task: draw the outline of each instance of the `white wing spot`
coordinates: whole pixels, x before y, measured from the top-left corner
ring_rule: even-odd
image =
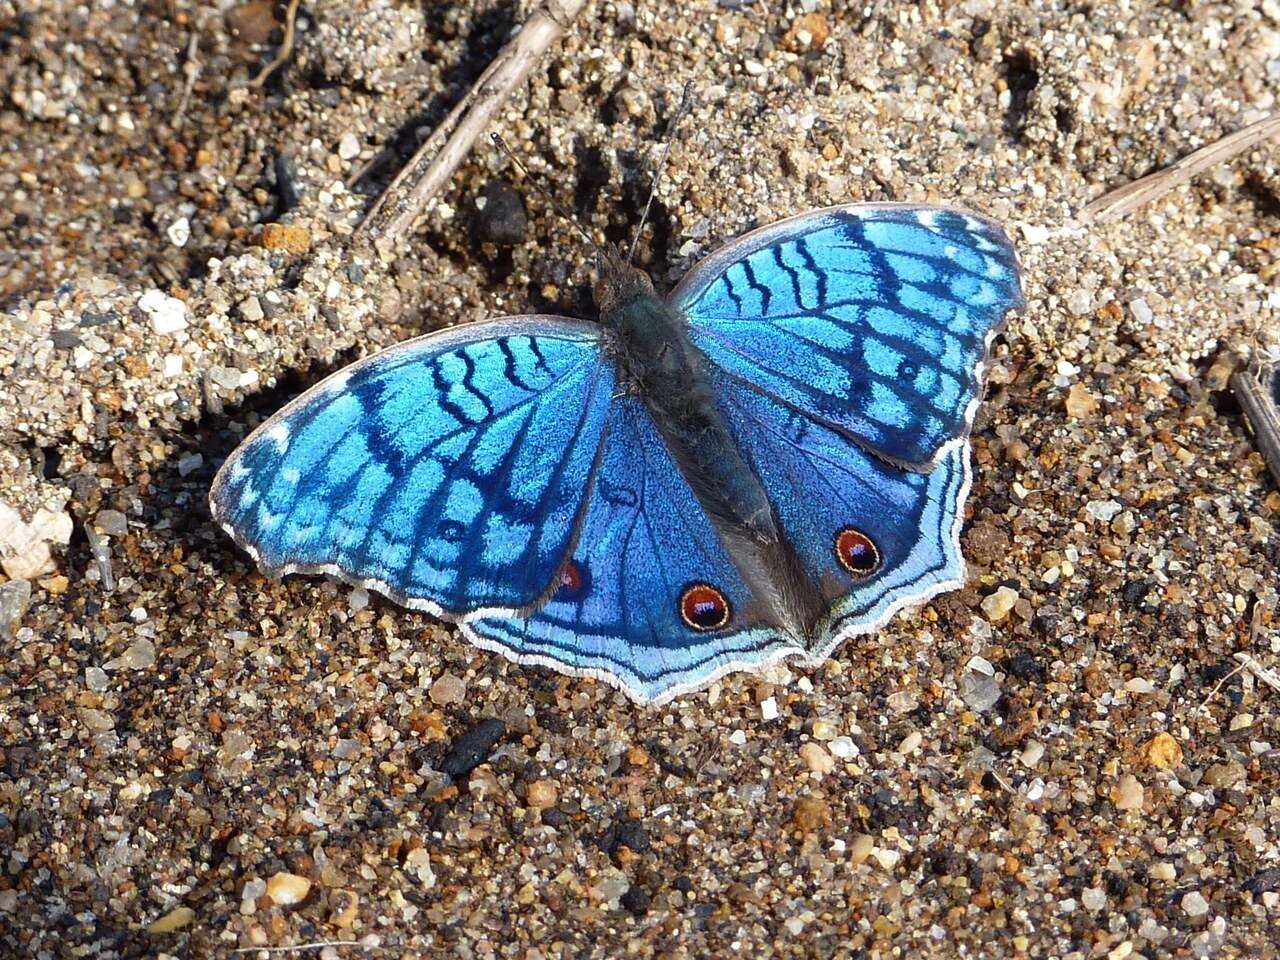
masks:
[[[323,388],[324,393],[328,395],[333,395],[341,392],[346,388],[351,376],[350,368],[347,368],[333,375],[329,380],[324,383]]]
[[[288,448],[290,437],[290,433],[289,428],[283,420],[275,424],[265,433],[265,437],[274,443],[280,453],[284,453]]]
[[[283,515],[278,513],[273,513],[264,506],[259,511],[259,521],[260,527],[264,530],[270,530],[279,525]]]
[[[229,474],[229,479],[233,482],[238,482],[248,475],[249,471],[238,459],[232,465]]]
[[[919,224],[928,228],[935,227],[937,220],[937,212],[930,209],[921,209],[916,211],[915,215],[916,219]]]
[[[282,469],[281,474],[282,479],[287,483],[291,485],[296,485],[300,478],[300,473],[298,469],[293,467]]]

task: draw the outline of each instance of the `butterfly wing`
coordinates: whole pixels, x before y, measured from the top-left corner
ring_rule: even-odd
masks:
[[[452,618],[480,609],[527,610],[545,597],[575,539],[602,440],[615,378],[613,365],[602,355],[599,327],[567,318],[531,316],[468,325],[410,340],[342,370],[296,399],[256,430],[229,458],[212,485],[211,508],[215,519],[270,572],[326,572],[375,589],[401,603]]]
[[[962,505],[970,483],[967,443],[960,438],[946,443],[930,473],[903,470],[867,452],[858,443],[719,371],[712,375],[719,400],[743,453],[754,465],[805,570],[831,606],[828,618],[819,625],[809,642],[808,658],[815,662],[826,657],[846,637],[875,630],[899,609],[963,585],[964,567],[959,544]]]
[[[980,394],[982,367],[990,340],[1008,312],[1023,304],[1016,254],[1002,228],[991,220],[953,209],[897,204],[870,204],[828,208],[777,223],[744,236],[698,264],[672,293],[670,301],[688,317],[692,340],[727,373],[861,443],[884,460],[925,471],[938,462],[950,440],[967,435]]]
[[[642,702],[663,701],[735,670],[750,670],[804,649],[756,617],[748,590],[661,439],[646,408],[635,397],[619,397],[610,416],[605,446],[571,565],[565,569],[560,589],[541,610],[524,617],[478,617],[461,624],[477,645],[501,651],[519,662],[534,662],[568,672],[602,678]]]

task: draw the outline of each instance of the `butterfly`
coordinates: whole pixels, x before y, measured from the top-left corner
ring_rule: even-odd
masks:
[[[703,260],[665,297],[613,247],[605,249],[594,291],[598,321],[530,314],[453,327],[410,340],[348,366],[304,393],[262,424],[228,457],[211,486],[211,514],[268,573],[327,573],[456,624],[470,642],[516,661],[603,679],[639,702],[662,702],[735,671],[757,671],[785,657],[820,663],[848,636],[876,630],[900,609],[962,585],[961,510],[971,482],[968,437],[981,393],[989,345],[1008,313],[1024,305],[1017,254],[997,222],[957,208],[887,203],[836,206],[793,217],[744,235]]]

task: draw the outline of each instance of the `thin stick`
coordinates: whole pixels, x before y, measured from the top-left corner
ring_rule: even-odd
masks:
[[[1257,662],[1254,658],[1245,653],[1237,653],[1233,656],[1243,667],[1248,669],[1256,678],[1274,690],[1280,693],[1280,675]]]
[[[173,126],[174,131],[181,130],[184,122],[184,115],[192,95],[194,87],[202,66],[201,62],[198,58],[198,46],[199,36],[203,26],[203,18],[199,18],[194,24],[189,39],[186,58],[183,67],[186,78],[180,100],[175,111]]]
[[[1280,133],[1280,114],[1276,114],[1248,126],[1186,156],[1164,169],[1109,192],[1087,204],[1080,212],[1078,219],[1083,223],[1116,219],[1154,200],[1204,171],[1253,147]]]
[[[1217,694],[1224,684],[1237,674],[1246,669],[1246,665],[1242,663],[1220,679],[1208,695],[1201,703],[1196,711],[1198,713],[1204,710]]]
[[[261,87],[277,69],[286,63],[292,55],[295,37],[296,14],[301,0],[290,0],[286,13],[285,30],[281,45],[275,58],[270,62],[253,78],[247,82],[246,87]]]
[[[547,0],[531,16],[514,39],[508,43],[436,130],[431,134],[370,209],[356,229],[356,233],[365,233],[371,241],[393,240],[409,231],[425,206],[447,182],[513,89],[524,80],[552,43],[556,41],[578,15],[586,0]]]
[[[364,946],[363,941],[353,940],[329,940],[294,945],[278,946],[266,946],[239,948],[230,951],[235,954],[258,953],[284,953],[301,952],[314,949],[321,949],[326,947],[355,946]]]
[[[1272,364],[1255,370],[1236,373],[1231,380],[1232,389],[1242,408],[1256,441],[1257,446],[1268,466],[1276,484],[1280,486],[1280,410],[1272,393],[1275,384],[1280,378],[1280,365]]]

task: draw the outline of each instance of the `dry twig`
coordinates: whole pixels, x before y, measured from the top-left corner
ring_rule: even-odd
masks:
[[[354,946],[370,949],[363,941],[355,940],[331,940],[311,942],[302,944],[279,946],[266,946],[237,948],[231,951],[235,954],[270,953],[294,953],[329,947]]]
[[[1200,173],[1253,147],[1280,133],[1280,114],[1276,114],[1248,126],[1186,156],[1164,169],[1109,192],[1087,204],[1080,212],[1078,219],[1083,223],[1115,219],[1154,200]]]
[[[1247,669],[1251,673],[1260,681],[1280,693],[1280,674],[1265,667],[1248,654],[1244,653],[1238,653],[1233,656],[1243,669]]]
[[[508,43],[435,131],[431,134],[363,218],[357,229],[372,241],[393,240],[408,232],[425,206],[446,183],[514,88],[525,79],[544,53],[578,15],[586,0],[547,0],[527,21],[514,39]]]
[[[183,70],[186,77],[182,94],[176,109],[173,124],[173,128],[176,132],[182,128],[184,121],[184,115],[190,101],[196,81],[199,75],[202,64],[198,58],[198,46],[199,36],[203,26],[203,18],[198,18],[194,24],[190,35]]]
[[[292,55],[295,38],[296,18],[300,0],[290,0],[286,13],[285,27],[283,39],[276,57],[270,62],[253,78],[246,83],[246,87],[261,87],[272,74],[289,60]]]
[[[1232,389],[1242,408],[1254,436],[1258,448],[1269,468],[1276,483],[1280,486],[1280,400],[1280,364],[1266,364],[1255,369],[1236,373],[1231,380]]]

